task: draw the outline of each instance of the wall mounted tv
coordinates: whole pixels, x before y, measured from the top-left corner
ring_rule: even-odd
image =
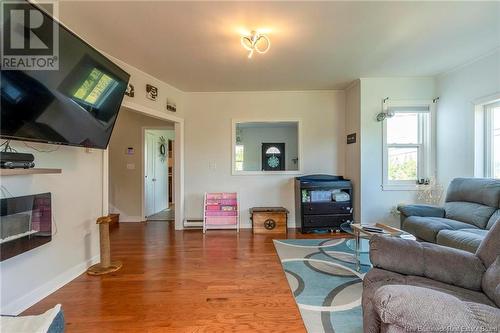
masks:
[[[58,69],[6,69],[2,60],[1,87],[1,103],[0,136],[4,139],[11,139],[105,149],[108,144],[130,76],[126,72],[51,17],[30,3],[18,3],[19,9],[26,11],[26,7],[42,12],[44,23],[37,29],[33,29],[18,22],[4,15],[1,26],[3,30],[10,29],[24,38],[27,46],[30,33],[34,33],[42,41],[50,37],[43,34],[54,34],[51,27],[55,27],[56,34],[54,40],[58,40]],[[10,41],[4,39],[4,44]]]

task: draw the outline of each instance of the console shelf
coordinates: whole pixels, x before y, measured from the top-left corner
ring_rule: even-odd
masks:
[[[43,174],[58,174],[62,173],[62,169],[52,168],[32,168],[28,169],[0,169],[0,176],[7,176],[22,175]]]

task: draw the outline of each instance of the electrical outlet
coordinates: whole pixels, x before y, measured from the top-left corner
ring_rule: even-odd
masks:
[[[128,170],[135,170],[135,164],[133,163],[128,163],[126,166]]]

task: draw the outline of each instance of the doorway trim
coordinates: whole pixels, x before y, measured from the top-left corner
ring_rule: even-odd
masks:
[[[184,119],[170,114],[164,113],[142,105],[128,101],[123,101],[121,107],[133,112],[140,113],[153,118],[174,122],[175,139],[174,146],[174,157],[176,161],[174,168],[174,184],[176,184],[174,189],[175,215],[175,230],[183,230],[184,212]],[[102,177],[103,181],[102,198],[102,207],[103,215],[109,214],[109,151],[107,149],[103,151],[103,172]],[[142,193],[141,214],[144,219],[144,161],[142,161],[142,177],[141,181]]]

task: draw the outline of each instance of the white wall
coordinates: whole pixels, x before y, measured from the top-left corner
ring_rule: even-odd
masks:
[[[139,222],[144,220],[142,213],[142,169],[144,150],[142,133],[143,127],[164,127],[173,128],[173,123],[160,120],[135,112],[122,109],[117,120],[114,131],[111,138],[109,148],[109,194],[110,212],[115,213],[120,213],[120,222]],[[135,151],[133,155],[127,155],[126,151],[128,147],[133,147]],[[128,169],[126,165],[133,166],[133,169]]]
[[[414,202],[415,196],[415,191],[385,191],[381,190],[382,178],[382,122],[376,122],[376,116],[382,109],[382,100],[387,97],[393,100],[432,100],[435,96],[435,81],[433,77],[422,77],[418,78],[361,78],[361,105],[360,109],[361,147],[360,153],[361,159],[361,213],[360,218],[363,223],[385,222],[395,226],[399,226],[398,218],[390,214],[390,209],[400,203],[407,203]]]
[[[360,213],[360,204],[361,200],[360,189],[361,177],[360,158],[361,137],[360,122],[360,102],[361,104],[360,80],[355,80],[346,90],[346,110],[345,133],[347,135],[354,133],[356,133],[356,143],[346,145],[345,158],[345,178],[350,179],[352,183],[354,196],[353,200],[354,212],[354,217],[355,221],[359,221]]]
[[[437,135],[437,161],[438,179],[441,184],[447,186],[454,177],[474,177],[474,109],[473,102],[480,98],[500,92],[500,51],[497,52],[437,77],[437,89],[440,99],[438,104]]]
[[[2,177],[0,183],[14,196],[18,196],[48,192],[52,192],[53,230],[53,237],[51,242],[0,263],[1,285],[1,314],[16,314],[49,294],[82,273],[91,263],[95,263],[99,254],[99,239],[96,219],[103,215],[102,204],[102,171],[103,151],[93,150],[88,154],[84,148],[35,144],[29,144],[43,150],[59,149],[50,153],[38,153],[18,142],[12,142],[19,152],[30,152],[35,155],[37,167],[61,168],[63,174],[14,176]],[[10,196],[5,193],[3,197]]]
[[[309,91],[307,92],[245,92],[223,93],[189,93],[186,99],[186,117],[185,138],[186,154],[185,158],[186,172],[186,217],[199,218],[203,216],[202,206],[203,194],[207,191],[239,191],[241,203],[241,220],[243,226],[250,226],[248,208],[256,206],[284,206],[290,210],[289,226],[295,225],[293,175],[231,176],[231,133],[232,119],[247,119],[256,120],[301,118],[302,124],[303,170],[305,174],[317,173],[334,174],[344,174],[344,158],[345,96],[343,91]]]
[[[184,117],[185,110],[184,103],[185,93],[170,85],[124,62],[112,56],[106,55],[124,70],[131,75],[129,82],[131,84],[135,87],[135,97],[124,96],[124,102],[125,104],[129,103],[138,104],[142,106],[162,113],[171,115],[182,118]],[[156,101],[152,101],[146,97],[146,84],[150,84],[158,88],[158,96]],[[174,101],[178,107],[176,112],[167,111],[166,106],[167,98]]]
[[[273,127],[269,126],[261,127],[247,127],[241,128],[241,144],[244,145],[244,171],[262,171],[262,143],[285,143],[285,170],[298,170],[299,165],[292,160],[298,158],[298,128],[297,124],[291,124],[286,126],[279,126]]]

